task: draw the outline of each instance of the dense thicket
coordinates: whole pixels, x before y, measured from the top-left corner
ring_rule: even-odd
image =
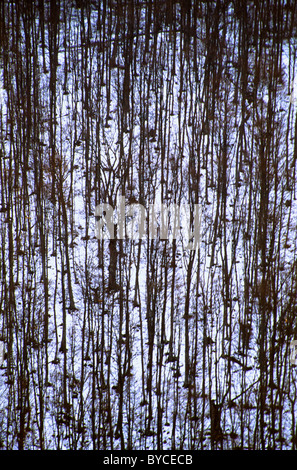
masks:
[[[0,371],[0,441],[3,449],[297,449],[296,397],[296,368],[290,355],[290,344],[297,336],[297,211],[296,192],[297,124],[295,86],[297,42],[296,4],[293,0],[235,1],[117,0],[95,1],[41,0],[33,2],[0,2],[0,272],[0,339],[5,351]],[[98,240],[95,235],[95,207],[102,202],[115,207],[119,196],[124,196],[128,206],[137,202],[148,208],[152,203],[201,205],[201,243],[196,251],[187,249],[184,238],[163,240],[159,238]]]

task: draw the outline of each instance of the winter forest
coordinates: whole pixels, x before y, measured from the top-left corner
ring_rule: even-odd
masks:
[[[294,345],[297,334],[297,83],[297,7],[295,0],[234,1],[170,0],[54,0],[18,1],[2,0],[0,8],[0,447],[7,450],[198,449],[297,449],[297,372]],[[96,207],[104,202],[115,208],[119,197],[126,197],[126,226],[139,220],[128,211],[132,204],[189,205],[189,225],[193,223],[192,207],[200,205],[200,240],[196,249],[189,249],[184,234],[176,238],[148,237],[97,237]]]

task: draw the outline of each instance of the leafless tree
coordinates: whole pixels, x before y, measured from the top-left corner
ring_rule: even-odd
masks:
[[[0,445],[6,449],[296,449],[296,369],[290,356],[290,344],[296,337],[296,157],[297,153],[296,83],[296,9],[293,1],[197,1],[147,0],[89,1],[50,0],[10,2],[3,0],[0,6],[0,339],[6,352],[0,370]],[[150,235],[150,206],[156,204],[166,207],[189,205],[189,223],[193,229],[193,208],[198,204],[201,212],[200,243],[197,250],[189,250],[183,230],[177,239],[163,237],[159,219],[154,239]],[[125,225],[131,228],[132,215],[127,212],[132,204],[141,204],[146,210],[144,238],[121,237],[118,198],[125,197]],[[96,207],[103,202],[113,208],[114,237],[96,238]],[[169,229],[174,217],[169,211]]]

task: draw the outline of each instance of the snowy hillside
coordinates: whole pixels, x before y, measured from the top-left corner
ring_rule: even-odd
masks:
[[[2,2],[0,8],[0,269],[0,442],[2,449],[296,449],[296,367],[291,342],[297,338],[297,203],[296,196],[297,114],[296,83],[297,23],[295,2],[134,0],[94,1],[47,0],[32,2]],[[195,204],[200,210],[200,242],[196,250],[189,249],[182,221],[178,238],[162,239],[159,218],[154,239],[150,236],[149,207],[189,205],[183,219],[193,231]],[[126,226],[136,228],[136,219],[129,211],[133,203],[142,205],[146,212],[144,237],[120,237],[117,204],[121,196],[126,198]],[[99,218],[96,208],[104,202],[114,208],[115,238],[98,239],[95,233]],[[170,234],[174,221],[169,213]]]

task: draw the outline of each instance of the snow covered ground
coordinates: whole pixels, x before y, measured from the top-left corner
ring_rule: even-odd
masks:
[[[296,331],[295,306],[296,247],[295,101],[287,91],[294,75],[293,46],[287,41],[281,42],[280,77],[275,96],[269,88],[271,83],[265,73],[273,43],[263,46],[264,63],[260,65],[261,78],[254,101],[243,100],[238,81],[247,77],[247,88],[256,86],[253,69],[261,60],[250,46],[246,76],[238,72],[241,48],[237,43],[239,28],[231,2],[225,13],[227,31],[219,30],[222,57],[208,49],[203,12],[206,7],[201,1],[201,19],[189,41],[181,27],[182,9],[178,2],[174,7],[178,25],[177,32],[166,22],[147,36],[147,4],[138,2],[138,31],[127,41],[127,18],[122,18],[110,3],[103,28],[103,6],[84,11],[66,2],[61,5],[57,37],[52,35],[50,21],[44,31],[45,49],[40,39],[41,25],[38,15],[29,21],[32,53],[28,60],[24,20],[19,17],[21,39],[10,38],[6,63],[2,45],[1,82],[1,208],[8,204],[10,210],[1,212],[2,246],[1,337],[6,355],[0,370],[1,395],[0,434],[3,447],[48,448],[161,448],[211,448],[222,443],[211,443],[211,400],[222,407],[220,425],[224,432],[223,448],[260,448],[264,439],[266,447],[291,448],[297,436],[293,428],[296,396],[296,370],[289,361],[289,345]],[[147,208],[152,203],[198,204],[201,209],[201,236],[199,250],[192,252],[185,248],[184,240],[178,240],[175,253],[172,240],[125,240],[117,245],[118,254],[117,281],[121,288],[112,293],[107,290],[110,256],[108,240],[97,241],[95,209],[100,202],[114,203],[124,187],[128,202],[135,199]],[[32,75],[32,98],[18,103],[20,74],[12,75],[19,65],[15,43],[23,60],[22,71]],[[264,226],[267,230],[267,271],[262,270],[263,252],[257,247]],[[57,161],[56,200],[52,200],[52,180],[53,136]],[[31,106],[36,128],[27,138],[25,106]],[[57,39],[57,68],[50,42]],[[37,190],[37,168],[42,178],[41,199]],[[48,343],[44,343],[45,319],[48,314]],[[261,155],[267,164],[265,175],[261,172]],[[4,179],[5,174],[12,175],[13,188]],[[34,114],[34,92],[40,109]],[[22,170],[27,157],[26,181]],[[49,17],[49,4],[45,2],[45,15]],[[15,303],[9,303],[13,286]],[[55,94],[50,91],[55,76]]]

